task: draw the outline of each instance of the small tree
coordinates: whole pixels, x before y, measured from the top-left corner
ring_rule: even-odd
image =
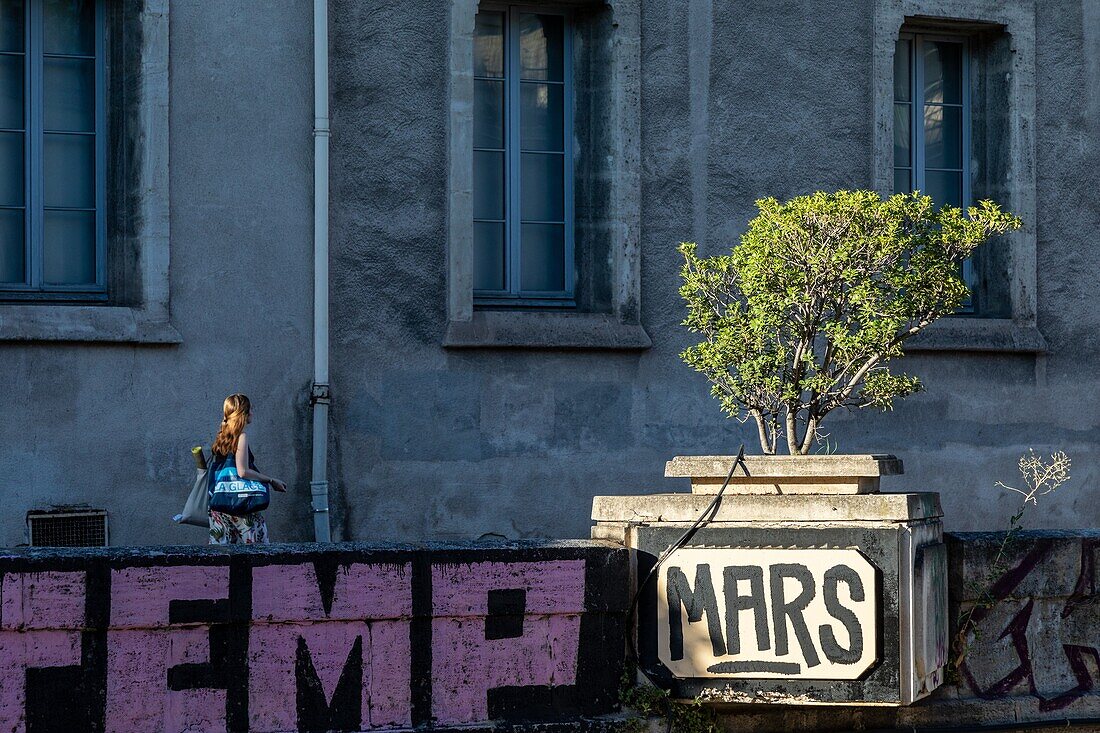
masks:
[[[797,197],[784,204],[770,197],[756,202],[759,212],[730,254],[700,259],[693,242],[679,245],[684,258],[681,293],[689,310],[684,325],[706,339],[682,352],[681,358],[712,381],[712,393],[731,417],[755,420],[763,452],[773,455],[782,434],[792,455],[807,454],[818,435],[823,418],[836,408],[892,407],[892,402],[922,388],[917,377],[889,372],[888,361],[902,355],[902,343],[941,317],[958,311],[970,293],[959,275],[963,261],[985,240],[1019,227],[1020,220],[986,200],[964,212],[954,207],[936,208],[929,197],[914,193],[883,198],[871,191],[842,191]]]

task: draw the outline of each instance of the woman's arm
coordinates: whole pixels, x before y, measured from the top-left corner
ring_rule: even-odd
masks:
[[[286,491],[286,486],[282,482],[250,468],[248,464],[248,459],[249,451],[246,433],[242,432],[238,440],[238,444],[235,456],[235,460],[238,474],[242,479],[250,479],[269,485],[277,491]]]

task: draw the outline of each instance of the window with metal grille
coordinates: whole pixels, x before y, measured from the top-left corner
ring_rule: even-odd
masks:
[[[48,511],[32,511],[27,513],[27,522],[30,546],[38,547],[102,547],[108,545],[108,521],[107,512],[103,510],[80,510],[63,509]]]

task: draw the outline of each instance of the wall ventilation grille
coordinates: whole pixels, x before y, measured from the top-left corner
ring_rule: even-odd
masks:
[[[108,523],[107,512],[103,510],[85,510],[32,511],[27,513],[27,521],[30,545],[37,547],[103,547],[108,545]]]

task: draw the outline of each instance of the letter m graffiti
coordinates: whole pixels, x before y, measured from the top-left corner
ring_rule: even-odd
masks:
[[[409,566],[355,564],[343,566],[327,562],[263,566],[253,568],[253,616],[249,644],[249,726],[254,730],[347,731],[409,726],[409,617],[412,611]]]
[[[726,654],[726,650],[712,577],[709,563],[696,566],[694,590],[690,584],[686,575],[681,567],[673,566],[668,568],[666,578],[666,596],[668,604],[668,612],[670,656],[673,661],[684,659],[684,646],[683,611],[686,610],[688,623],[697,623],[706,615],[708,632],[714,656],[719,657]]]

